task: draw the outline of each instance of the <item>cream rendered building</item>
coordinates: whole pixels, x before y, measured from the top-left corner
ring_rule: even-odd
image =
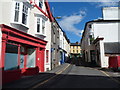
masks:
[[[77,43],[71,43],[70,46],[70,52],[72,56],[74,55],[75,56],[79,56],[81,52],[80,43],[76,42]]]

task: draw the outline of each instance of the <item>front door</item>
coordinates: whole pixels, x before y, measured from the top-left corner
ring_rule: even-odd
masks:
[[[44,72],[44,51],[42,50],[41,49],[38,53],[38,57],[37,61],[39,69],[40,72]]]

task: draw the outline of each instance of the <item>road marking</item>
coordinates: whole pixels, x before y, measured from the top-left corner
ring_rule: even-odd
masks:
[[[104,71],[93,68],[87,67],[89,69],[93,70],[97,70],[101,72],[111,79],[112,80],[119,84],[120,84],[120,81],[115,79],[108,74]]]
[[[28,90],[32,90],[32,88],[36,88],[46,83],[60,74],[67,69],[70,65],[69,63],[63,70],[55,73],[56,75],[46,80],[45,80],[42,82],[34,86],[30,89]]]
[[[62,70],[63,71],[56,72],[56,74],[60,74],[67,69],[70,65],[69,63],[67,66],[67,67]]]
[[[115,79],[105,72],[100,70],[101,72],[107,76],[112,80],[119,84],[120,84],[120,81],[119,81]]]

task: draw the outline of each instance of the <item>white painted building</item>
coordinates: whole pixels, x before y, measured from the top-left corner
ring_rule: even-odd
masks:
[[[59,36],[60,40],[59,44],[60,52],[60,63],[58,64],[62,64],[65,63],[65,59],[66,61],[68,56],[69,58],[70,50],[70,42],[66,35],[66,34],[60,27],[59,29]]]
[[[0,5],[1,5],[2,9],[0,9],[1,15],[3,16],[0,16],[0,24],[4,24],[14,28],[18,30],[20,30],[26,33],[39,38],[48,42],[47,43],[45,50],[44,59],[45,57],[44,63],[44,67],[45,71],[52,69],[50,68],[51,58],[51,20],[50,13],[51,15],[50,9],[48,3],[43,2],[46,0],[8,0],[6,1],[2,0]]]
[[[45,68],[44,66],[45,71],[50,70],[51,70],[51,22],[50,20],[46,15],[48,15],[48,14],[45,3],[44,4],[44,0],[41,1],[43,2],[39,2],[39,0],[35,0],[35,4],[37,4],[40,8],[41,6],[41,8],[46,14],[45,16],[44,12],[43,14],[38,8],[34,7],[31,9],[30,14],[31,19],[30,20],[30,26],[31,30],[27,32],[29,32],[29,34],[31,34],[46,41],[47,41],[47,43],[45,51],[45,56],[44,54],[45,60],[45,66],[44,64]]]
[[[120,29],[118,28],[120,24],[120,20],[118,16],[115,14],[118,14],[116,10],[117,8],[118,11],[118,7],[114,8],[111,7],[112,8],[104,8],[103,11],[103,20],[96,20],[90,21],[86,23],[84,31],[81,42],[81,46],[83,55],[83,59],[87,62],[96,62],[97,64],[98,65],[104,68],[106,68],[109,66],[109,62],[108,62],[110,54],[111,55],[119,55],[120,53],[119,48],[118,50],[120,42],[119,39],[120,33]],[[112,9],[112,11],[108,11],[111,9]],[[113,10],[114,9],[115,9],[115,11]]]
[[[70,42],[65,33],[64,34],[64,47],[63,48],[65,52],[66,50],[65,56],[65,60],[67,60],[68,56],[69,58],[70,52]]]

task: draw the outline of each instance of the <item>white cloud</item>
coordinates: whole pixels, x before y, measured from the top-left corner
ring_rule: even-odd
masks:
[[[77,13],[75,13],[69,16],[63,16],[63,17],[62,19],[59,23],[63,30],[70,32],[72,32],[78,36],[81,37],[83,30],[81,30],[75,27],[76,24],[79,24],[86,15],[86,10],[81,10]]]
[[[114,0],[98,0],[97,5],[98,7],[107,6],[118,6],[118,2]]]

